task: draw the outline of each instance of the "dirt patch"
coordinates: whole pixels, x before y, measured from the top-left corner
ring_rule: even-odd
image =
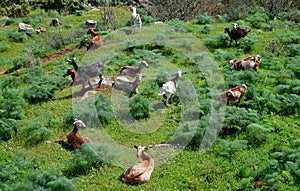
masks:
[[[46,63],[54,60],[59,60],[67,54],[75,50],[81,50],[78,48],[69,48],[67,49],[66,49],[60,52],[47,56],[41,58],[42,63]]]

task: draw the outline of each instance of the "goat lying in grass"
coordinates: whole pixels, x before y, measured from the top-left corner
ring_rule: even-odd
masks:
[[[150,180],[152,172],[153,172],[154,168],[154,162],[153,158],[146,153],[149,147],[145,146],[136,146],[136,145],[133,147],[137,149],[137,157],[142,159],[142,162],[130,167],[127,169],[125,171],[122,176],[122,182],[124,183],[133,184],[137,184],[146,182]]]
[[[130,19],[131,21],[131,25],[134,29],[133,33],[137,32],[136,31],[136,27],[138,24],[141,32],[142,24],[142,23],[140,15],[136,13],[136,7],[132,7],[132,13]]]
[[[177,86],[178,88],[178,83],[182,76],[182,74],[186,74],[186,72],[178,71],[175,77],[169,81],[163,84],[162,88],[161,89],[161,93],[157,95],[162,96],[165,98],[164,104],[166,105],[164,106],[167,106],[169,99],[173,97],[173,96],[176,92]]]
[[[232,101],[237,101],[236,107],[239,107],[240,105],[241,100],[247,89],[247,88],[246,84],[242,84],[242,86],[237,86],[226,91],[221,94],[219,100],[220,98],[220,102],[218,108],[219,108],[221,104],[224,104],[229,105],[229,102]]]
[[[82,80],[82,89],[83,91],[85,87],[84,85],[85,81],[88,81],[89,87],[92,88],[93,88],[89,79],[90,78],[95,76],[99,76],[98,88],[100,88],[100,86],[102,82],[102,74],[104,69],[105,63],[99,61],[91,65],[87,66],[82,66],[80,67],[76,64],[75,59],[76,58],[70,58],[72,59],[67,59],[67,62],[72,65],[79,76]]]
[[[140,67],[136,68],[132,66],[126,66],[122,67],[120,71],[120,75],[125,76],[127,76],[125,75],[133,77],[138,76],[136,75],[142,73],[143,68],[148,68],[149,66],[147,62],[146,61],[142,61],[139,66]]]
[[[247,35],[251,30],[248,31],[244,29],[242,29],[239,27],[236,28],[238,29],[229,30],[231,29],[227,28],[224,29],[226,34],[227,32],[230,38],[230,47],[232,42],[234,40],[237,46],[237,41],[242,38],[246,37]]]
[[[67,135],[66,139],[62,139],[55,142],[66,144],[70,146],[74,149],[80,149],[82,144],[85,143],[92,143],[92,141],[88,138],[83,138],[77,135],[78,130],[81,129],[85,129],[86,127],[86,126],[81,120],[75,119],[73,131]]]
[[[247,58],[240,61],[235,60],[231,60],[229,61],[229,65],[230,69],[234,69],[239,71],[242,70],[251,69],[251,68],[255,70],[256,71],[258,71],[258,67],[260,63],[260,55],[255,55],[257,56],[251,56]]]
[[[138,90],[138,86],[140,83],[142,79],[142,75],[140,72],[138,75],[137,73],[136,79],[135,81],[131,81],[127,78],[123,76],[121,76],[117,77],[114,83],[113,82],[113,87],[116,89],[123,91],[130,97],[133,95],[131,94],[139,94]]]
[[[69,76],[71,76],[72,80],[72,84],[71,82],[70,86],[74,85],[78,85],[78,84],[82,83],[82,81],[80,77],[78,76],[76,72],[73,68],[69,68],[65,74],[64,73],[64,77]]]
[[[92,39],[91,40],[87,46],[87,50],[91,49],[91,48],[95,49],[102,45],[103,44],[102,40],[101,35],[96,32],[91,28],[89,30],[88,28],[87,34],[91,34],[92,35]]]

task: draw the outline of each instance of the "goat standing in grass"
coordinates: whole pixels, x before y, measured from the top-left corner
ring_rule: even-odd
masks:
[[[238,45],[237,42],[238,40],[247,36],[247,35],[251,30],[248,31],[244,29],[242,29],[238,27],[239,28],[231,30],[228,28],[226,28],[224,29],[226,34],[227,32],[230,38],[230,47],[232,42],[234,40],[236,44],[237,45]]]
[[[251,56],[247,58],[240,61],[234,60],[230,60],[229,62],[229,66],[231,70],[234,69],[238,71],[242,70],[251,69],[251,68],[255,70],[256,72],[258,71],[258,67],[260,63],[260,55],[255,55],[257,56]]]
[[[136,146],[136,145],[133,147],[137,149],[137,157],[142,159],[142,162],[130,167],[127,169],[125,171],[122,176],[122,182],[124,183],[133,184],[137,184],[146,182],[150,180],[152,172],[153,172],[154,168],[154,162],[153,158],[146,153],[149,147],[145,146]]]
[[[117,77],[113,85],[114,88],[119,90],[123,91],[128,94],[129,98],[130,96],[131,98],[132,94],[139,94],[138,90],[138,86],[140,83],[142,79],[142,75],[143,74],[139,73],[136,75],[136,79],[135,81],[131,81],[127,78],[123,76],[121,76]]]
[[[132,25],[134,29],[133,33],[137,32],[136,31],[136,27],[138,24],[141,32],[142,24],[142,23],[140,15],[136,13],[136,7],[132,7],[132,12],[130,20],[131,20],[131,27]]]
[[[82,89],[83,91],[85,87],[84,85],[85,81],[89,81],[88,82],[90,88],[94,88],[92,86],[89,78],[96,76],[100,76],[99,77],[98,87],[99,89],[102,82],[102,74],[105,64],[106,63],[102,62],[99,61],[89,66],[82,66],[80,67],[76,64],[75,59],[76,58],[70,58],[72,59],[68,59],[67,62],[72,65],[79,76],[82,80]]]
[[[82,80],[81,79],[77,74],[75,70],[76,69],[71,68],[70,67],[64,75],[64,77],[69,76],[71,76],[72,80],[72,84],[71,82],[70,86],[75,85],[82,83]]]
[[[92,36],[92,38],[87,46],[87,50],[91,49],[91,48],[95,49],[102,45],[103,44],[102,40],[101,35],[94,31],[94,29],[90,28],[89,30],[88,28],[87,34],[91,34]]]
[[[169,81],[163,84],[162,88],[161,89],[161,93],[157,95],[162,96],[165,98],[164,104],[165,104],[166,107],[168,102],[171,97],[173,98],[173,96],[176,92],[177,86],[178,88],[178,83],[182,76],[182,74],[186,74],[186,72],[178,71],[175,77]]]
[[[218,108],[219,108],[221,104],[224,104],[229,105],[229,102],[232,101],[237,101],[236,107],[239,107],[240,105],[241,100],[247,89],[247,88],[246,84],[242,84],[242,86],[237,86],[228,90],[224,92],[220,95],[220,102]]]
[[[121,76],[129,76],[133,77],[138,76],[136,75],[142,73],[143,68],[148,68],[149,66],[147,62],[146,61],[142,61],[139,66],[140,67],[136,68],[132,66],[125,66],[121,68],[120,73]]]
[[[77,135],[78,130],[81,129],[85,129],[86,127],[86,126],[81,120],[75,119],[73,131],[67,135],[66,139],[62,139],[55,142],[66,144],[71,146],[75,149],[80,149],[82,144],[85,143],[92,143],[92,141],[88,138],[83,138]]]

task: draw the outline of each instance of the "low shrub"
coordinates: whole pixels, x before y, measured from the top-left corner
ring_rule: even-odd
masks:
[[[151,16],[143,16],[141,19],[143,23],[151,23],[155,22],[155,19]]]
[[[191,32],[193,29],[185,23],[185,22],[178,19],[174,19],[168,22],[171,26],[175,26],[174,27],[177,32]]]
[[[247,145],[248,141],[244,140],[238,140],[230,141],[223,139],[219,139],[215,144],[215,145],[213,148],[213,152],[217,155],[228,159],[233,157],[235,153],[239,151],[247,148]]]
[[[256,111],[252,110],[248,110],[244,108],[238,108],[234,106],[233,107],[227,106],[224,122],[222,130],[220,132],[220,136],[223,137],[227,136],[228,135],[232,135],[238,132],[244,132],[249,124],[253,123],[257,123],[260,119],[261,117]]]
[[[192,23],[195,24],[211,24],[215,22],[215,19],[211,16],[207,15],[207,13],[205,13],[198,15],[194,20],[193,18]]]
[[[49,137],[52,132],[52,131],[47,128],[47,123],[46,125],[43,121],[36,119],[33,120],[25,122],[27,128],[23,130],[25,136],[25,140],[28,145],[36,145],[44,141]]]
[[[227,34],[223,33],[222,34],[215,36],[209,37],[211,38],[204,39],[204,45],[210,48],[214,49],[227,47],[229,45],[230,41],[230,39]]]
[[[207,24],[203,26],[199,29],[199,32],[202,34],[207,34],[211,33],[211,32],[213,29],[211,25]]]
[[[131,100],[130,98],[129,104],[130,110],[131,115],[136,119],[144,119],[149,117],[150,115],[149,107],[150,101],[147,99],[139,95],[136,95],[138,96],[134,96]]]
[[[73,158],[69,159],[66,163],[66,165],[64,169],[63,168],[63,173],[68,177],[75,177],[77,176],[86,174],[94,167],[96,168],[102,165],[103,162],[97,154],[87,146],[88,145],[83,144],[81,149],[79,150],[75,150]]]
[[[7,141],[12,138],[12,135],[17,133],[17,132],[19,128],[19,126],[18,122],[14,119],[10,119],[0,118],[0,139],[3,141]]]
[[[11,47],[8,45],[0,45],[0,53],[2,53],[10,49]]]
[[[50,101],[54,96],[55,91],[59,89],[58,88],[57,86],[49,85],[33,85],[32,87],[25,89],[24,93],[24,97],[28,102],[33,104],[34,103],[42,102],[46,101]]]

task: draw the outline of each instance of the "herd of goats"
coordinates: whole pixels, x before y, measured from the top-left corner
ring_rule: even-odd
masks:
[[[153,147],[150,145],[147,146],[134,146],[137,150],[137,157],[141,158],[142,162],[136,164],[126,169],[122,176],[122,182],[131,184],[142,183],[150,180],[151,174],[154,168],[154,159],[146,153],[147,149]],[[139,66],[140,67],[126,66],[122,67],[118,76],[113,79],[112,87],[125,92],[127,96],[131,97],[134,94],[138,94],[138,86],[143,78],[142,69],[150,67],[146,61],[142,61]],[[78,66],[75,58],[71,58],[66,61],[74,67],[67,70],[66,76],[70,75],[72,78],[72,85],[82,84],[82,90],[85,90],[85,83],[88,82],[90,88],[93,88],[89,78],[97,76],[99,77],[98,87],[99,89],[103,79],[103,71],[106,64],[107,63],[99,61],[89,66]],[[86,125],[81,120],[75,119],[73,131],[66,136],[64,136],[57,142],[65,144],[72,147],[74,149],[80,149],[82,144],[87,143],[93,144],[91,140],[87,137],[83,138],[77,135],[78,130],[86,128]],[[241,85],[231,88],[221,93],[218,108],[224,104],[228,105],[231,102],[237,102],[236,107],[239,107],[241,100],[247,89],[246,83]],[[186,72],[178,71],[174,78],[163,84],[161,88],[161,92],[157,95],[163,96],[165,106],[167,107],[169,103],[173,103],[170,99],[175,94],[179,84],[179,81]],[[254,56],[251,56],[239,61],[237,60],[230,60],[229,65],[230,69],[241,70],[254,69],[256,72],[260,63],[260,58],[259,54]],[[225,28],[225,32],[229,35],[231,41],[235,41],[236,45],[238,40],[245,37],[249,31],[243,29],[236,24],[233,24],[233,29]],[[89,29],[87,33],[92,35],[92,38],[87,46],[87,49],[96,48],[103,44],[101,36],[92,29]],[[136,26],[142,27],[140,16],[136,12],[135,8],[133,8],[131,19],[132,26],[134,27],[134,33],[136,30]]]

